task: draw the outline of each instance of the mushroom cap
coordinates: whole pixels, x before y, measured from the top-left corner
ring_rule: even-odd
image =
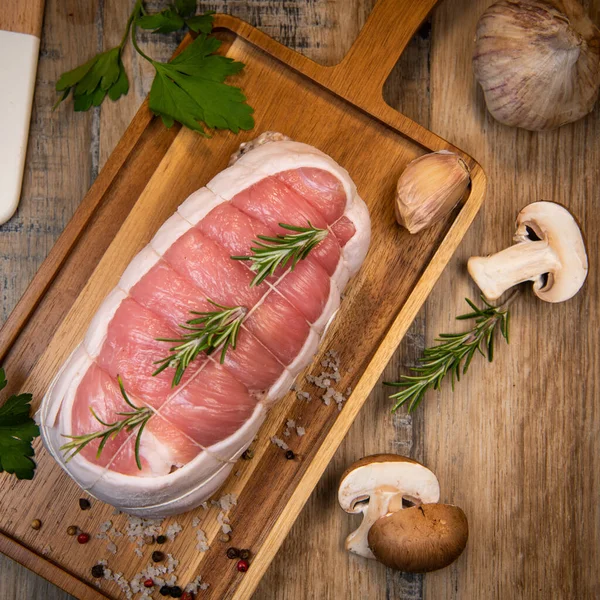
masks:
[[[439,500],[440,490],[437,478],[433,472],[417,461],[406,457],[390,454],[378,454],[365,457],[357,461],[348,468],[341,477],[338,492],[338,500],[342,509],[349,513],[357,513],[364,512],[360,502],[366,500],[378,489],[382,489],[388,492],[395,492],[416,503],[433,503]],[[401,508],[401,503],[396,510]]]
[[[561,205],[546,201],[539,201],[526,206],[518,215],[516,224],[517,228],[514,238],[516,242],[523,242],[532,241],[527,228],[531,229],[539,239],[547,242],[548,246],[555,251],[561,266],[549,273],[546,281],[544,277],[538,277],[534,282],[533,288],[535,293],[540,299],[550,302],[562,302],[574,296],[582,286],[587,276],[588,268],[588,261],[584,241],[579,226],[569,211]]]
[[[446,567],[459,557],[466,545],[468,537],[468,523],[465,513],[458,506],[442,504],[424,504],[386,515],[377,520],[370,529],[368,535],[369,546],[378,561],[391,568],[406,572],[428,572]]]

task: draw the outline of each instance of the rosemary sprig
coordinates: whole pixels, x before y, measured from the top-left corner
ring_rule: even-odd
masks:
[[[230,346],[235,349],[241,324],[247,312],[246,308],[241,306],[229,307],[218,304],[209,299],[207,300],[219,310],[203,312],[190,312],[196,317],[179,326],[190,332],[185,334],[180,338],[157,338],[157,341],[176,343],[170,350],[171,354],[162,359],[155,361],[154,364],[160,365],[153,374],[154,377],[167,368],[172,367],[176,368],[172,384],[173,387],[177,386],[190,363],[203,351],[209,354],[222,345],[220,360],[223,364],[227,350]]]
[[[231,256],[235,260],[253,261],[250,269],[257,274],[249,286],[256,286],[263,282],[266,277],[273,275],[278,266],[286,266],[291,260],[291,269],[293,270],[299,261],[305,259],[311,250],[327,236],[328,230],[313,227],[308,221],[308,228],[279,223],[279,226],[295,233],[280,235],[273,237],[258,235],[258,239],[253,241],[256,246],[251,247],[252,256]]]
[[[403,388],[389,397],[397,401],[392,410],[395,411],[407,402],[409,412],[413,411],[423,398],[427,390],[432,389],[439,390],[443,379],[450,373],[453,391],[455,380],[459,382],[461,374],[466,373],[477,351],[491,362],[494,355],[494,346],[495,332],[498,328],[503,338],[509,343],[509,328],[510,316],[508,307],[517,294],[513,294],[505,303],[499,306],[493,306],[482,297],[485,307],[481,310],[470,299],[465,299],[473,312],[457,316],[457,320],[475,319],[475,324],[471,329],[463,333],[452,334],[442,333],[435,341],[440,344],[425,349],[419,366],[411,368],[415,375],[403,375],[398,382],[385,382],[385,385]]]
[[[121,393],[125,401],[134,411],[120,412],[116,413],[124,418],[111,423],[107,423],[98,416],[92,407],[89,408],[95,419],[103,425],[106,429],[91,433],[77,436],[67,435],[62,436],[71,439],[71,441],[61,446],[60,450],[66,452],[66,462],[68,462],[86,446],[95,439],[101,439],[96,456],[99,457],[109,439],[114,438],[123,430],[130,432],[138,428],[135,443],[135,456],[138,469],[142,469],[139,453],[141,436],[147,423],[154,413],[150,407],[138,407],[133,404],[129,398],[124,388],[121,378],[117,378]]]

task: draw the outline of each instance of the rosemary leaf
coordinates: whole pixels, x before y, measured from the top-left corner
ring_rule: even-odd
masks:
[[[272,237],[259,235],[257,240],[253,242],[256,246],[251,247],[252,256],[231,256],[233,260],[252,261],[250,268],[256,275],[249,286],[256,286],[263,282],[267,277],[272,275],[279,266],[285,267],[290,261],[292,271],[299,261],[305,259],[313,248],[327,236],[328,230],[313,227],[309,221],[307,227],[299,227],[279,222],[279,226],[294,233]]]
[[[90,406],[90,410],[93,416],[106,429],[78,436],[66,435],[62,436],[72,440],[59,448],[65,453],[65,461],[69,462],[73,457],[81,452],[88,444],[97,439],[101,440],[96,454],[99,458],[108,440],[114,438],[123,430],[131,432],[138,428],[136,437],[135,450],[135,458],[138,469],[142,469],[139,452],[142,433],[147,423],[154,413],[148,406],[138,407],[131,402],[126,392],[121,378],[117,377],[120,390],[124,400],[133,410],[116,413],[124,418],[111,423],[104,422]]]
[[[168,356],[154,362],[159,367],[153,372],[153,377],[170,367],[174,367],[175,371],[172,386],[176,387],[180,382],[186,369],[193,360],[202,352],[209,354],[221,347],[220,362],[223,363],[229,346],[235,349],[242,321],[247,313],[247,309],[241,306],[229,307],[218,304],[209,299],[207,300],[219,310],[203,312],[192,312],[196,317],[179,326],[187,331],[181,338],[158,338],[158,341],[174,343]]]
[[[402,388],[397,392],[389,396],[396,401],[393,411],[406,404],[410,413],[417,407],[429,389],[439,390],[444,377],[450,375],[452,390],[454,390],[455,381],[460,381],[461,375],[466,373],[476,353],[479,353],[491,362],[494,356],[495,331],[498,329],[505,340],[509,343],[509,327],[510,317],[508,309],[516,294],[513,294],[502,306],[493,306],[482,297],[485,307],[480,309],[470,299],[465,299],[472,312],[457,316],[457,320],[475,320],[473,327],[466,332],[454,334],[442,333],[435,340],[439,344],[425,349],[419,365],[410,369],[415,375],[402,375],[397,382],[385,382],[385,385]]]

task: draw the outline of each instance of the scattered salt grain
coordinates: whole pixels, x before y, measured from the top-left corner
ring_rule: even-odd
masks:
[[[295,420],[289,419],[288,419],[286,423],[286,426],[289,428],[293,429],[296,425],[296,424]]]
[[[205,552],[209,550],[209,545],[207,537],[205,533],[202,529],[198,529],[196,533],[196,537],[197,541],[196,549],[201,552]]]
[[[117,547],[112,541],[107,544],[107,550],[113,554],[116,554],[117,552]]]
[[[99,526],[99,531],[102,532],[108,532],[111,528],[113,524],[112,521],[106,521]]]
[[[299,437],[304,436],[306,432],[304,427],[298,426],[296,428],[296,432]]]
[[[194,594],[196,594],[201,585],[202,579],[200,575],[198,575],[194,580],[186,585],[184,591]]]
[[[237,504],[237,495],[233,493],[229,493],[222,496],[218,501],[219,505],[223,511],[228,511]]]
[[[52,551],[52,549],[50,545],[46,545],[42,550],[42,554],[46,556],[47,555],[49,555]]]
[[[132,600],[133,594],[131,587],[128,581],[124,578],[123,573],[114,573],[109,579],[115,582],[121,590],[125,595],[128,600]]]
[[[192,525],[193,527],[197,527],[200,523],[201,522],[200,518],[196,516],[192,520]]]
[[[138,547],[137,546],[134,550],[134,553],[139,557],[143,557],[143,553],[141,549]]]
[[[182,531],[182,527],[178,522],[174,522],[168,526],[165,532],[166,537],[171,541],[173,541],[177,535],[178,533]]]
[[[284,450],[288,450],[290,448],[289,447],[282,439],[275,436],[271,436],[271,442],[275,445]]]

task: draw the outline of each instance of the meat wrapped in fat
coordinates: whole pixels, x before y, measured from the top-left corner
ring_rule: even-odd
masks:
[[[59,464],[84,490],[126,512],[154,518],[194,508],[219,489],[234,464],[254,438],[270,406],[288,391],[298,373],[311,362],[321,337],[339,308],[341,291],[363,263],[370,241],[369,213],[348,173],[328,156],[307,144],[278,139],[254,147],[185,201],[130,264],[93,319],[83,340],[58,372],[43,401],[39,415],[43,442]],[[243,305],[248,311],[239,334],[238,346],[228,351],[223,365],[213,356],[202,355],[190,365],[179,386],[170,389],[171,367],[153,381],[150,367],[168,351],[155,338],[181,335],[177,328],[189,310],[207,311],[208,299],[232,305]],[[315,227],[328,228],[328,235],[295,270],[281,269],[258,286],[248,286],[253,276],[247,263],[230,260],[259,236],[281,233],[280,222],[305,226],[308,220]],[[90,406],[106,420],[116,419],[124,406],[115,380],[120,376],[134,405],[154,411],[140,439],[141,471],[135,462],[135,431],[110,441],[96,458],[97,440],[66,463],[61,447],[69,437],[103,428],[88,413]],[[286,336],[277,334],[286,322]]]

